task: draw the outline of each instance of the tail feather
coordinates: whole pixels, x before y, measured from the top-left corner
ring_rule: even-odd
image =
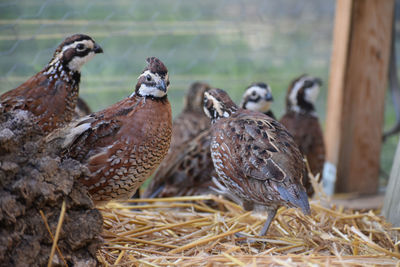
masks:
[[[283,185],[285,184],[281,184],[277,186],[278,191],[283,200],[287,201],[288,202],[301,209],[304,214],[309,215],[310,215],[310,208],[307,194],[304,188],[300,185],[292,184],[288,186]]]

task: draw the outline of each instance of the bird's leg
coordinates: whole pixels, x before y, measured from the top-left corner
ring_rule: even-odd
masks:
[[[268,216],[266,221],[261,231],[260,232],[259,236],[265,236],[269,228],[271,223],[277,212],[277,209],[268,209],[267,214],[268,212]]]
[[[277,212],[277,209],[268,209],[267,211],[268,215],[267,219],[259,235],[260,237],[265,236],[269,228],[271,223],[275,216]],[[241,233],[236,233],[235,236],[239,238],[243,238],[243,237],[247,238],[247,242],[250,243],[254,243],[258,241],[253,240],[249,240],[250,237]],[[254,206],[252,206],[252,209],[254,209]],[[254,204],[253,202],[252,204]]]

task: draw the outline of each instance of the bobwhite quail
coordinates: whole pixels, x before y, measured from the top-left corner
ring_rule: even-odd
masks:
[[[242,101],[240,105],[243,109],[246,109],[260,112],[265,114],[269,116],[274,119],[276,119],[273,113],[270,109],[271,104],[273,101],[272,92],[270,87],[267,83],[259,82],[258,83],[254,83],[249,86],[246,90],[243,96]]]
[[[212,193],[217,193],[225,195],[222,185],[217,184],[219,189],[210,188],[215,185],[211,178],[216,176],[215,170],[212,162],[210,150],[211,137],[209,128],[210,124],[210,120],[206,117],[208,121],[208,128],[190,140],[177,147],[171,148],[168,154],[163,161],[152,179],[150,184],[144,193],[144,197],[166,197],[196,195]],[[273,112],[269,109],[272,100],[273,100],[270,87],[264,83],[255,83],[248,87],[243,96],[241,104],[242,108],[258,111],[273,117]],[[201,109],[203,105],[203,97],[202,96]]]
[[[315,109],[315,102],[317,98],[321,84],[322,84],[320,79],[305,75],[302,75],[292,82],[288,89],[286,100],[286,112],[280,121],[292,135],[300,150],[307,160],[311,171],[313,175],[322,174],[322,171],[325,159],[325,150],[323,134]],[[303,182],[307,190],[307,195],[312,196],[314,192],[313,188],[308,176],[305,176]]]
[[[57,48],[52,58],[45,68],[18,87],[0,96],[0,112],[6,112],[12,110],[21,109],[30,111],[34,116],[35,122],[40,126],[44,133],[48,133],[57,128],[62,126],[73,119],[79,91],[80,75],[80,68],[98,53],[103,53],[102,49],[91,37],[81,34],[76,34],[66,38]]]
[[[206,117],[202,109],[202,103],[204,95],[204,92],[210,89],[209,85],[205,83],[201,82],[194,82],[190,87],[185,97],[184,102],[184,106],[182,112],[174,119],[173,124],[173,128],[171,142],[171,149],[176,147],[187,141],[192,139],[196,136],[202,131],[209,128],[210,123],[209,118]]]
[[[267,210],[268,217],[264,226],[260,233],[261,236],[265,235],[279,206],[298,207],[306,214],[310,214],[310,209],[306,192],[301,182],[306,173],[305,166],[302,156],[291,136],[279,122],[261,113],[242,109],[237,107],[225,91],[218,89],[212,89],[205,93],[204,106],[204,111],[211,120],[211,155],[219,180],[227,189],[232,194],[243,201],[243,205],[247,209],[260,206]]]
[[[135,91],[127,98],[101,111],[94,113],[53,132],[46,138],[49,143],[56,142],[62,146],[65,157],[75,159],[83,163],[89,169],[89,175],[80,179],[81,183],[87,188],[94,202],[104,202],[114,199],[126,199],[131,197],[141,185],[155,170],[167,153],[170,144],[172,129],[172,117],[170,104],[167,98],[167,89],[169,85],[169,80],[166,66],[157,57],[147,58],[148,65],[139,77]]]

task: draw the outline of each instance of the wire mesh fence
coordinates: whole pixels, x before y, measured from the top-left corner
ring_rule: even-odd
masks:
[[[145,57],[156,56],[163,60],[169,69],[171,85],[169,95],[174,115],[179,113],[183,104],[182,98],[186,90],[193,81],[201,80],[228,91],[234,100],[238,102],[246,86],[253,82],[264,81],[271,85],[275,100],[272,108],[279,118],[284,113],[284,96],[291,79],[303,73],[307,73],[321,77],[325,83],[317,105],[317,111],[323,123],[325,115],[326,91],[332,42],[332,31],[335,8],[335,1],[303,0],[232,0],[205,0],[201,1],[163,0],[144,1],[118,0],[63,1],[59,0],[2,0],[0,4],[0,93],[16,87],[45,66],[50,59],[56,46],[67,36],[76,33],[84,33],[93,37],[105,51],[83,67],[80,94],[95,111],[105,107],[130,94],[134,89],[136,78],[145,65]],[[391,139],[390,144],[384,146],[382,169],[389,172],[397,139]],[[395,119],[388,100],[387,124]]]

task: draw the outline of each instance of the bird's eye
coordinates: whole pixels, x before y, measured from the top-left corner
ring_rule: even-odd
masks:
[[[147,81],[151,81],[152,79],[153,78],[149,75],[147,75],[146,78]]]
[[[252,96],[256,96],[256,92],[254,90],[251,94]]]
[[[81,43],[77,45],[76,48],[78,51],[81,51],[85,49],[85,45]]]
[[[304,82],[304,87],[308,88],[306,87],[312,87],[313,85],[313,81],[307,80]]]

